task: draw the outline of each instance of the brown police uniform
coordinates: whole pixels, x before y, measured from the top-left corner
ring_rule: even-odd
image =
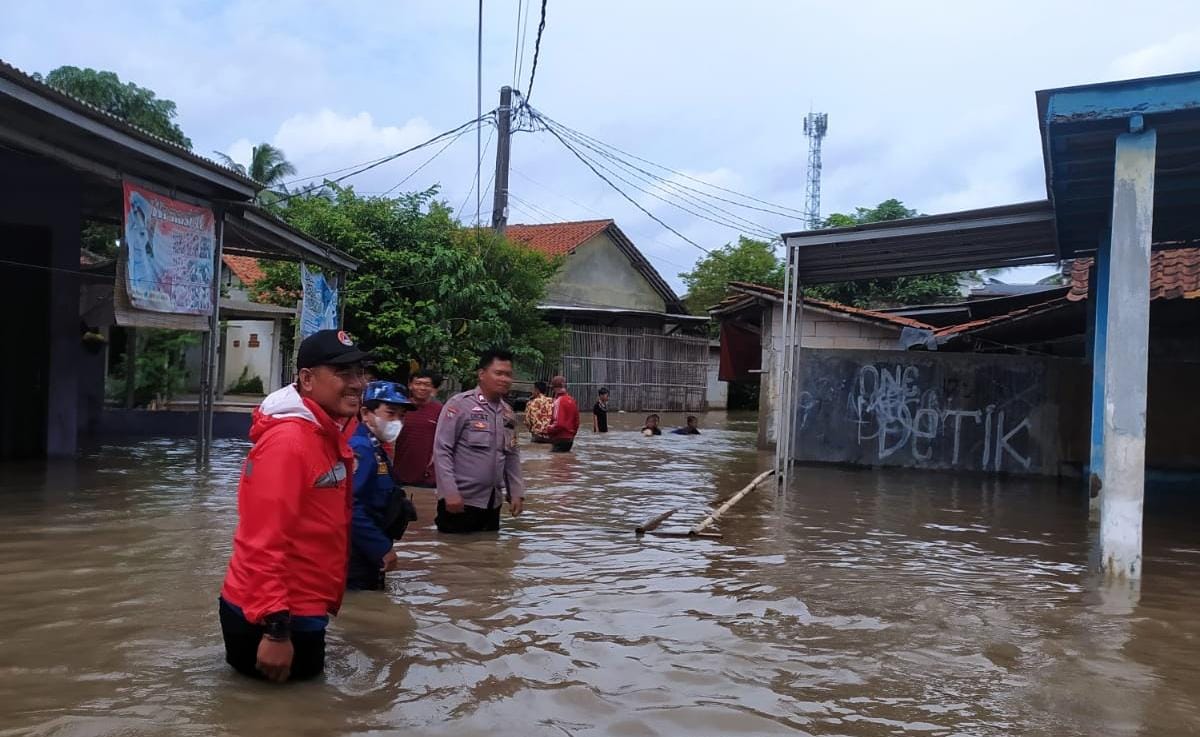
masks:
[[[520,464],[515,413],[503,400],[493,406],[475,389],[452,396],[441,410],[435,434],[433,457],[436,471],[438,505],[436,523],[440,532],[461,533],[499,529],[500,510],[505,494],[512,500],[523,499],[525,490]],[[466,505],[463,513],[453,514],[446,511],[446,501],[459,499]]]

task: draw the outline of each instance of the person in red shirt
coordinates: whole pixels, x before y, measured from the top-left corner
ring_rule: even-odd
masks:
[[[393,476],[400,485],[427,488],[436,488],[436,474],[433,459],[433,450],[436,427],[443,405],[435,396],[441,378],[428,371],[419,371],[410,377],[408,399],[416,408],[408,411],[404,419],[404,426],[396,442],[393,466]]]
[[[254,412],[250,437],[253,444],[242,469],[238,490],[238,522],[233,541],[233,551],[219,599],[219,614],[228,663],[242,674],[278,682],[311,678],[323,672],[326,629],[330,615],[338,613],[346,583],[352,506],[351,484],[354,456],[347,442],[355,431],[364,387],[363,359],[367,357],[344,331],[322,330],[306,338],[299,348],[297,382],[270,394]]]
[[[552,443],[551,452],[570,452],[580,424],[580,417],[577,404],[567,391],[565,376],[554,376],[551,382],[551,388],[554,398],[551,423],[545,433]]]

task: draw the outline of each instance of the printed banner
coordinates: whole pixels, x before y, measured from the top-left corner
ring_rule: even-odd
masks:
[[[211,210],[174,200],[128,182],[124,182],[124,227],[127,256],[126,281],[131,304],[138,309],[179,314],[206,315],[212,312],[212,281],[215,244],[214,214]]]
[[[336,328],[338,320],[338,293],[336,287],[319,272],[309,271],[305,265],[301,263],[301,273],[303,293],[300,326],[301,340],[320,330]]]

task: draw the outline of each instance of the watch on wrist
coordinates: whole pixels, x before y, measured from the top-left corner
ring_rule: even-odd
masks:
[[[268,639],[274,641],[285,641],[290,640],[290,613],[286,610],[269,614],[264,617],[264,636]]]

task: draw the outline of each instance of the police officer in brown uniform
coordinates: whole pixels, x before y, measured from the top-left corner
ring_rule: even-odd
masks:
[[[436,527],[442,533],[465,533],[499,529],[500,511],[504,497],[508,498],[512,515],[517,517],[522,511],[525,488],[520,466],[515,412],[504,400],[513,383],[512,354],[502,350],[489,350],[482,355],[478,363],[478,387],[451,397],[444,406],[439,417],[435,436],[433,457],[436,470],[437,498]]]

